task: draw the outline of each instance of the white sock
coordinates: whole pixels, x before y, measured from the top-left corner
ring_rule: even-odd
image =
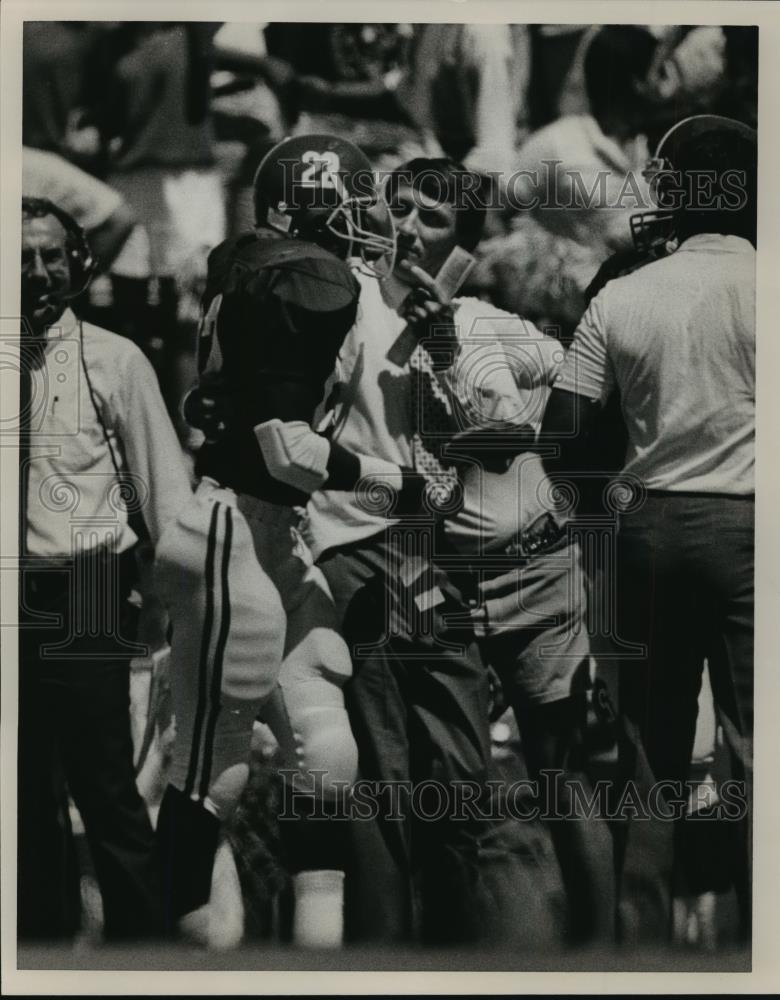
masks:
[[[343,896],[344,872],[335,870],[312,870],[298,873],[294,878],[295,896],[295,906],[293,932],[293,941],[296,946],[308,948],[329,949],[341,948],[343,941]]]

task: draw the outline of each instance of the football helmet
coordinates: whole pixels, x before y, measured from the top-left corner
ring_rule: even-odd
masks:
[[[310,240],[349,257],[360,257],[368,270],[382,278],[392,271],[395,253],[395,237],[392,216],[379,190],[372,166],[363,152],[351,142],[331,134],[306,134],[285,139],[272,148],[261,161],[254,178],[255,225],[270,227],[285,234]]]
[[[735,138],[756,147],[756,131],[740,121],[716,115],[696,115],[684,119],[672,126],[660,140],[654,156],[646,164],[642,174],[650,186],[651,193],[658,208],[632,215],[630,219],[632,237],[637,251],[651,256],[663,252],[667,244],[675,238],[675,218],[679,211],[696,211],[680,183],[684,173],[703,169],[699,154],[706,144],[717,142],[726,147]],[[735,169],[746,168],[748,164],[734,161],[729,167]]]

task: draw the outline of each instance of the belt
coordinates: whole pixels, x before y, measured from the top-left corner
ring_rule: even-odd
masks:
[[[100,573],[95,577],[97,567],[113,564],[116,568],[110,571],[118,574],[120,594],[123,600],[130,592],[137,577],[134,547],[119,553],[105,546],[72,556],[65,556],[42,567],[40,561],[30,561],[21,568],[20,586],[26,599],[33,602],[42,601],[47,602],[71,596],[74,576],[78,568],[82,567],[81,578],[101,580]]]
[[[514,565],[556,552],[566,547],[570,540],[566,524],[560,525],[549,512],[539,516],[528,528],[518,533],[512,541],[500,551],[502,555],[514,557]],[[487,572],[483,571],[478,576],[473,572],[477,567],[472,567],[472,580],[466,583],[461,579],[460,584],[470,609],[471,623],[476,636],[481,637],[488,635],[489,625],[489,606],[480,590],[479,581],[484,581],[507,572],[511,567],[493,568]]]
[[[467,603],[481,602],[479,583],[512,571],[524,562],[528,562],[541,556],[554,553],[566,547],[571,542],[567,524],[560,525],[550,513],[544,513],[522,531],[517,533],[511,541],[503,547],[472,557],[449,550],[446,560],[439,560],[445,565],[448,576],[461,591]]]
[[[522,559],[528,559],[561,549],[567,544],[569,535],[566,524],[560,525],[551,514],[547,512],[539,516],[530,526],[518,533],[502,550],[504,554],[518,557]]]

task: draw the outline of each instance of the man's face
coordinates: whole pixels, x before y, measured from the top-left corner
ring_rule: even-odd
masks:
[[[65,299],[71,288],[70,270],[66,246],[67,236],[65,228],[53,215],[37,218],[24,218],[22,226],[22,252],[21,259],[22,281],[22,312],[35,334],[40,335],[63,314],[65,306]]]
[[[421,268],[434,278],[456,244],[456,210],[454,206],[439,202],[402,181],[392,199],[391,210],[395,220],[398,243],[395,272],[397,277],[409,283],[413,281],[403,267],[398,266],[405,260]]]

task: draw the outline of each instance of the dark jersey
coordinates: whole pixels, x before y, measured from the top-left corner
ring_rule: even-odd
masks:
[[[265,239],[249,233],[224,241],[209,256],[202,343],[215,336],[222,356],[221,379],[232,409],[227,432],[217,443],[205,443],[199,454],[195,470],[237,490],[274,502],[294,505],[306,503],[306,496],[270,477],[252,427],[273,418],[311,422],[344,339],[355,321],[360,287],[346,263],[316,245],[295,238]]]

